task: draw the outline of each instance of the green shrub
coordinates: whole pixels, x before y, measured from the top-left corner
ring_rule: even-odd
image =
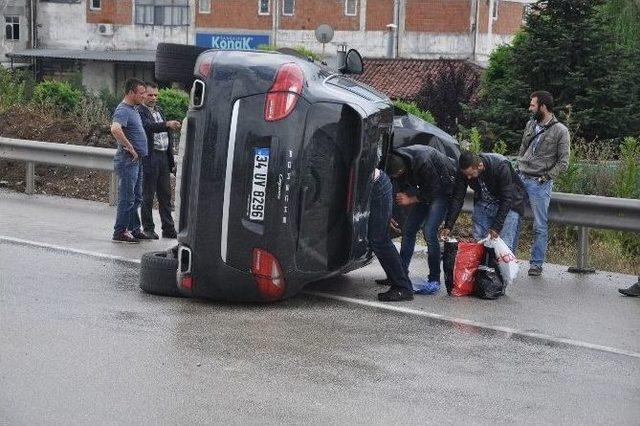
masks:
[[[469,150],[476,153],[480,153],[482,150],[482,144],[481,140],[482,140],[480,133],[476,127],[472,127],[469,133]]]
[[[304,46],[295,46],[293,49],[297,51],[300,54],[306,57],[310,57],[311,58],[315,61],[321,61],[321,57],[317,54]]]
[[[435,125],[436,123],[434,118],[432,114],[428,111],[423,110],[414,102],[410,102],[402,100],[394,100],[394,106],[407,112],[408,113],[416,116],[427,122]]]
[[[109,113],[112,114],[119,103],[121,102],[122,98],[108,89],[104,88],[99,91],[98,96],[100,100]]]
[[[581,178],[581,167],[578,161],[575,150],[571,150],[567,170],[556,178],[554,185],[554,189],[559,192],[572,193],[575,191]]]
[[[292,48],[298,53],[306,58],[310,57],[315,61],[321,61],[322,59],[319,55],[304,46],[296,46]],[[258,50],[263,51],[278,51],[279,47],[272,45],[262,44],[257,47]]]
[[[25,102],[25,83],[22,78],[21,73],[9,70],[0,66],[0,112],[1,112],[17,104]]]
[[[615,192],[617,197],[626,198],[640,198],[639,180],[640,178],[640,141],[632,137],[626,137],[620,146],[620,164],[616,175]]]
[[[502,140],[498,140],[494,145],[493,150],[493,152],[499,154],[504,155],[507,153],[508,147],[506,143]]]
[[[186,116],[189,106],[189,95],[185,92],[181,90],[165,88],[160,90],[158,94],[158,104],[163,110],[167,120],[175,120],[182,121]]]
[[[36,85],[33,95],[32,102],[36,104],[51,107],[59,110],[59,112],[67,113],[75,111],[78,107],[83,99],[83,95],[82,91],[75,89],[67,82],[46,81]]]

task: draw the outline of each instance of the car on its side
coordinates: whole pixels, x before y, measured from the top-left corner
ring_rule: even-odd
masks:
[[[393,145],[394,107],[388,96],[350,78],[345,74],[362,72],[362,59],[355,50],[349,51],[341,73],[299,56],[274,52],[202,50],[193,46],[160,44],[157,51],[156,78],[161,81],[179,82],[191,86],[191,99],[180,149],[178,178],[178,245],[170,251],[143,255],[140,287],[147,292],[168,295],[179,295],[229,301],[272,301],[296,295],[305,284],[362,267],[373,259],[366,240],[373,169],[384,166],[384,159]]]

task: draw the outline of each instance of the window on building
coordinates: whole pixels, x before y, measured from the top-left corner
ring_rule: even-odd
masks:
[[[345,15],[348,16],[356,16],[357,12],[357,0],[345,0]]]
[[[499,18],[499,0],[495,0],[493,3],[492,17],[494,20]]]
[[[171,26],[189,26],[189,8],[187,0],[182,1],[174,1],[174,5],[169,6],[165,5],[155,4],[160,2],[165,3],[163,0],[137,0],[135,11],[135,24],[140,25]]]
[[[259,15],[269,15],[270,13],[270,0],[258,0],[258,7],[259,7],[258,11]]]
[[[293,16],[295,11],[295,0],[283,0],[283,6],[282,11],[283,15],[289,16]]]
[[[101,0],[90,0],[90,9],[93,10],[101,10]]]
[[[211,0],[199,0],[199,13],[203,14],[207,14],[211,13]]]
[[[20,31],[19,16],[5,16],[5,40],[20,40]]]

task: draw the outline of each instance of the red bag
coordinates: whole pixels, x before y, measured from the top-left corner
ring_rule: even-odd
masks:
[[[484,256],[485,250],[484,244],[471,242],[459,242],[455,259],[455,263],[453,271],[453,283],[452,296],[467,296],[473,294],[475,281],[478,268],[482,261]]]

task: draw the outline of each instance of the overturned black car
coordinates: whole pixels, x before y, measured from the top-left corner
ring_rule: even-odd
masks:
[[[160,44],[157,51],[156,79],[191,85],[191,104],[183,131],[179,161],[177,209],[179,215],[178,246],[166,252],[146,253],[142,260],[141,287],[147,292],[165,295],[180,295],[230,301],[270,301],[294,296],[305,284],[362,267],[371,260],[367,238],[368,200],[374,167],[384,167],[384,159],[393,145],[430,144],[456,157],[457,143],[435,127],[429,135],[422,126],[427,124],[412,116],[394,114],[394,106],[386,95],[343,75],[362,72],[362,60],[355,50],[348,52],[342,72],[335,72],[306,58],[275,52],[201,50],[193,46]]]

